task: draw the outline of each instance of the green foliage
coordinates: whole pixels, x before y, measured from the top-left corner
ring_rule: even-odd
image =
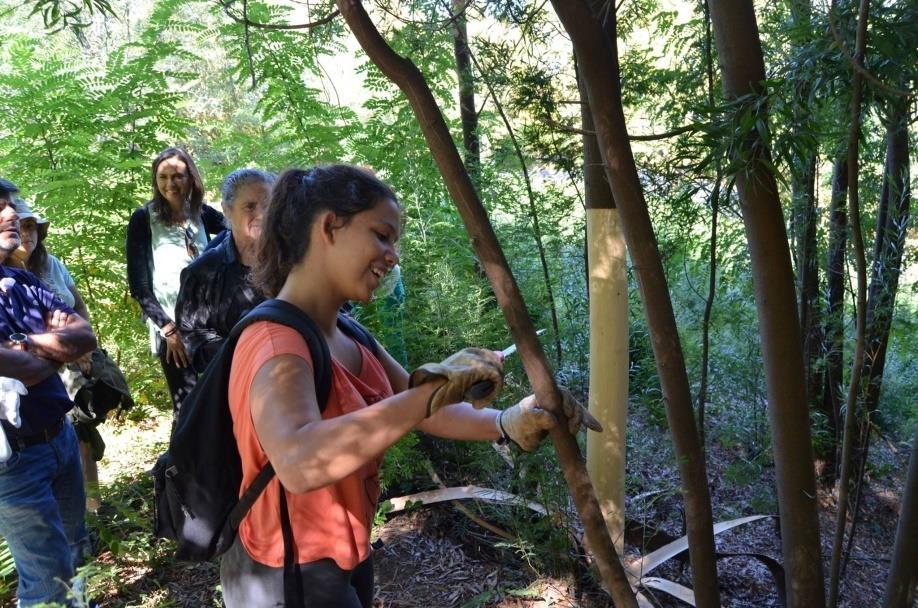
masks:
[[[44,26],[51,34],[69,27],[77,30],[87,27],[90,23],[86,16],[92,17],[96,14],[105,15],[106,13],[113,16],[114,12],[108,0],[82,0],[78,2],[71,0],[32,0],[32,9],[28,16],[41,15]]]
[[[103,69],[94,68],[73,55],[61,56],[28,37],[13,37],[3,50],[3,60],[12,70],[0,87],[5,136],[0,143],[0,169],[5,177],[14,179],[52,223],[47,243],[49,250],[62,259],[74,275],[89,309],[97,335],[126,372],[139,403],[164,402],[158,370],[142,363],[145,339],[137,308],[127,296],[123,247],[128,214],[149,195],[149,158],[170,142],[166,137],[183,131],[186,123],[174,112],[179,94],[169,91],[179,74],[163,65],[173,48],[159,39],[165,28],[154,28],[157,32],[143,35],[140,42],[115,50]]]
[[[377,68],[352,51],[341,18],[308,30],[243,28],[241,3],[159,1],[135,23],[125,14],[122,35],[92,46],[84,20],[110,10],[106,0],[32,0],[20,14],[32,7],[36,28],[78,30],[45,37],[10,31],[0,49],[0,176],[15,180],[52,223],[47,246],[68,266],[88,304],[97,335],[125,371],[138,403],[132,417],[169,405],[159,367],[150,356],[139,311],[127,294],[123,244],[129,213],[150,196],[149,160],[166,145],[187,144],[202,170],[208,192],[215,193],[224,174],[243,165],[278,171],[288,166],[341,161],[370,166],[397,191],[406,218],[400,251],[406,299],[394,309],[381,300],[357,308],[357,315],[408,369],[471,344],[498,349],[510,344],[509,330],[407,100]],[[817,10],[808,21],[794,21],[786,3],[763,5],[759,12],[768,76],[760,95],[733,101],[723,100],[713,48],[713,88],[708,92],[705,26],[700,4],[673,11],[654,0],[621,3],[618,16],[624,107],[632,134],[676,132],[674,136],[633,144],[668,281],[693,392],[700,379],[702,317],[709,273],[711,200],[715,179],[738,168],[765,144],[771,149],[770,169],[790,178],[805,153],[834,160],[847,129],[850,65],[828,32],[827,16]],[[487,19],[485,31],[472,27],[483,164],[476,183],[536,327],[551,328],[548,288],[538,257],[527,188],[516,150],[495,103],[507,115],[533,183],[533,200],[559,321],[558,335],[545,335],[546,353],[555,340],[563,347],[557,377],[581,396],[588,390],[588,301],[584,264],[581,137],[580,108],[568,47],[543,3],[505,0],[467,6],[470,23]],[[736,456],[724,475],[735,484],[753,484],[769,465],[770,446],[755,301],[739,203],[729,180],[720,184],[715,307],[712,318],[708,410],[710,444]],[[482,506],[483,515],[518,537],[503,548],[538,571],[562,571],[575,559],[569,494],[548,444],[532,455],[515,455],[512,469],[488,445],[436,442],[412,433],[387,451],[380,481],[391,496],[427,488],[427,457],[446,482],[494,486],[544,503],[554,515],[547,519],[504,507]],[[443,2],[381,2],[385,39],[423,72],[460,147],[454,56]],[[879,421],[885,431],[909,436],[918,425],[915,392],[916,313],[913,282],[894,315]],[[105,550],[163,566],[167,548],[149,543],[148,480],[129,477],[111,490],[112,511],[94,522]],[[915,90],[915,64],[903,49],[915,48],[914,10],[908,2],[890,2],[872,8],[867,65],[885,84]],[[630,280],[630,395],[642,420],[665,428],[666,411],[634,272]],[[867,239],[872,234],[883,174],[883,128],[889,92],[868,83],[862,148],[861,197]],[[258,0],[245,3],[246,18],[258,23],[297,22],[303,11]],[[498,406],[505,407],[530,391],[518,356],[507,361],[507,389]],[[849,53],[855,15],[847,5],[835,14],[835,25]],[[119,584],[119,570],[96,564],[91,577],[99,587]],[[12,563],[0,545],[0,596],[8,597]],[[774,513],[774,497],[760,488],[749,495],[754,510]],[[814,414],[815,443],[829,442],[824,421]],[[337,64],[357,66],[354,82],[341,83]],[[328,14],[331,2],[313,3],[313,15]],[[780,184],[782,200],[790,210],[790,187]],[[820,189],[827,190],[829,173],[820,168]],[[356,101],[345,94],[345,86],[361,89]],[[629,437],[629,449],[641,449],[642,438]],[[826,233],[819,233],[820,259],[824,259]],[[467,605],[490,602],[486,593]]]

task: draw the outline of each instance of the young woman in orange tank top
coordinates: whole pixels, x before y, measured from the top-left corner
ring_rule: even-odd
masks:
[[[332,387],[324,409],[317,402],[311,360],[305,343],[294,330],[267,322],[252,325],[242,334],[234,355],[230,386],[230,407],[243,464],[244,488],[269,460],[278,474],[243,521],[235,545],[222,557],[221,583],[226,606],[252,608],[284,605],[283,550],[278,513],[281,491],[287,499],[306,607],[367,608],[373,595],[372,559],[369,538],[378,495],[378,468],[384,451],[413,428],[450,440],[509,440],[531,451],[557,420],[530,397],[505,410],[478,409],[461,398],[471,386],[485,379],[494,382],[494,391],[474,404],[481,407],[497,395],[502,365],[499,354],[469,348],[437,365],[424,366],[411,376],[379,345],[377,356],[339,330],[336,321],[340,307],[349,300],[368,301],[387,272],[400,260],[396,246],[401,230],[402,212],[393,190],[368,171],[343,164],[284,172],[276,183],[265,218],[252,280],[267,295],[296,305],[315,321],[327,341],[332,358]],[[568,409],[574,431],[585,414],[575,403]]]

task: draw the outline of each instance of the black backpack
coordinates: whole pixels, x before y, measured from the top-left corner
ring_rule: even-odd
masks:
[[[173,539],[177,542],[176,559],[190,561],[207,561],[225,552],[233,543],[241,521],[274,475],[273,465],[268,463],[241,497],[242,468],[228,404],[228,385],[234,350],[242,331],[254,322],[267,320],[295,328],[306,341],[312,358],[318,404],[324,410],[331,384],[331,357],[327,344],[313,321],[298,308],[286,302],[274,299],[262,302],[237,323],[183,403],[171,435],[168,451],[160,457],[151,472],[154,478],[154,533],[157,537]],[[365,328],[348,316],[339,313],[338,327],[377,355],[376,342]],[[281,492],[281,516],[285,545],[285,569],[293,564],[292,534],[286,510],[285,492]]]

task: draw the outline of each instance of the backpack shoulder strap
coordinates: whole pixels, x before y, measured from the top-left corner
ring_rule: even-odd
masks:
[[[285,325],[298,331],[307,343],[312,360],[316,390],[317,402],[320,412],[324,411],[331,387],[331,356],[326,342],[315,323],[301,310],[292,304],[276,299],[270,299],[261,303],[244,316],[234,327],[227,341],[234,344],[245,328],[258,321],[269,321]]]
[[[227,340],[227,344],[234,349],[239,337],[246,327],[258,321],[270,321],[294,328],[302,335],[308,346],[313,362],[317,401],[320,411],[324,411],[331,385],[331,356],[327,344],[314,322],[297,307],[278,299],[271,299],[263,302],[250,311],[233,328]],[[243,519],[276,473],[270,460],[262,469],[246,490],[230,513],[229,519],[233,529],[237,529]]]

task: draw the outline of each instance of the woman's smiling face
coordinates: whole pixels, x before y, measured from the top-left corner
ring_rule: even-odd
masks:
[[[343,227],[333,229],[337,236],[336,247],[340,247],[342,253],[335,257],[341,264],[340,277],[350,283],[344,288],[352,300],[368,301],[379,286],[383,278],[399,260],[397,245],[401,229],[401,209],[393,200],[385,199],[367,210],[355,215]]]
[[[171,157],[162,161],[157,168],[156,175],[157,188],[162,196],[175,208],[180,208],[187,197],[190,190],[190,182],[188,169],[185,163],[177,157]]]

